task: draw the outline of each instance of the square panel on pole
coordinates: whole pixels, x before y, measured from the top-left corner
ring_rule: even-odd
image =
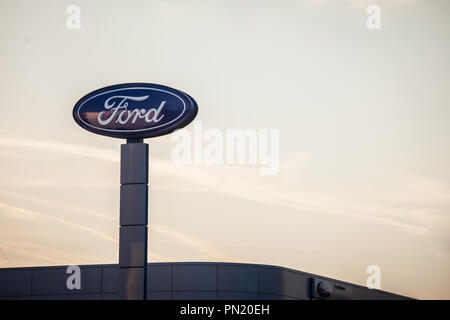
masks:
[[[147,226],[121,226],[120,229],[119,252],[119,267],[145,267],[147,262]]]
[[[129,225],[148,225],[148,186],[145,184],[125,184],[120,187],[120,226]]]
[[[121,145],[121,168],[120,183],[123,184],[140,184],[138,183],[147,184],[148,182],[148,144],[142,143],[129,143]]]

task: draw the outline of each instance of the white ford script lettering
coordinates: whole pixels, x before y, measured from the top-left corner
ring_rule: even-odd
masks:
[[[165,116],[162,114],[162,110],[166,102],[167,101],[162,101],[158,108],[152,108],[148,109],[142,108],[136,108],[132,110],[128,110],[128,100],[135,101],[143,101],[149,98],[149,95],[142,96],[138,97],[128,96],[123,96],[119,95],[117,96],[113,96],[105,100],[104,107],[107,110],[113,111],[105,120],[103,116],[106,111],[100,112],[98,116],[98,121],[100,125],[105,126],[112,122],[115,118],[115,122],[121,124],[127,124],[131,119],[131,123],[135,123],[138,118],[143,119],[148,123],[152,122],[157,123]]]

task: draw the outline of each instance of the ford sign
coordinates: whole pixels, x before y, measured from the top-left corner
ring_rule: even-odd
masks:
[[[86,95],[77,102],[73,110],[73,118],[82,128],[97,134],[119,138],[149,138],[170,133],[189,124],[197,116],[198,108],[194,99],[184,92],[165,86],[146,83],[125,83],[101,88]]]

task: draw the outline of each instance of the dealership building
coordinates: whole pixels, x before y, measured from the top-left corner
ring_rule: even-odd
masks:
[[[146,274],[146,300],[314,300],[318,299],[337,300],[387,300],[410,299],[403,296],[320,276],[278,266],[254,264],[201,262],[175,262],[171,263],[147,263]],[[0,268],[0,300],[23,299],[30,300],[64,300],[69,299],[110,300],[119,298],[119,266],[112,264],[88,265],[80,266],[80,288],[69,289],[67,282],[71,274],[68,270],[68,266],[55,266],[12,268]],[[137,289],[144,288],[144,282],[127,283]]]

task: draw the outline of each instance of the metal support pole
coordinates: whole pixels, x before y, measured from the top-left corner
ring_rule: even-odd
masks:
[[[146,300],[146,294],[147,244],[148,233],[148,144],[143,143],[143,139],[127,139],[127,143],[121,145],[120,201],[120,226],[119,249],[119,298],[123,300]]]

